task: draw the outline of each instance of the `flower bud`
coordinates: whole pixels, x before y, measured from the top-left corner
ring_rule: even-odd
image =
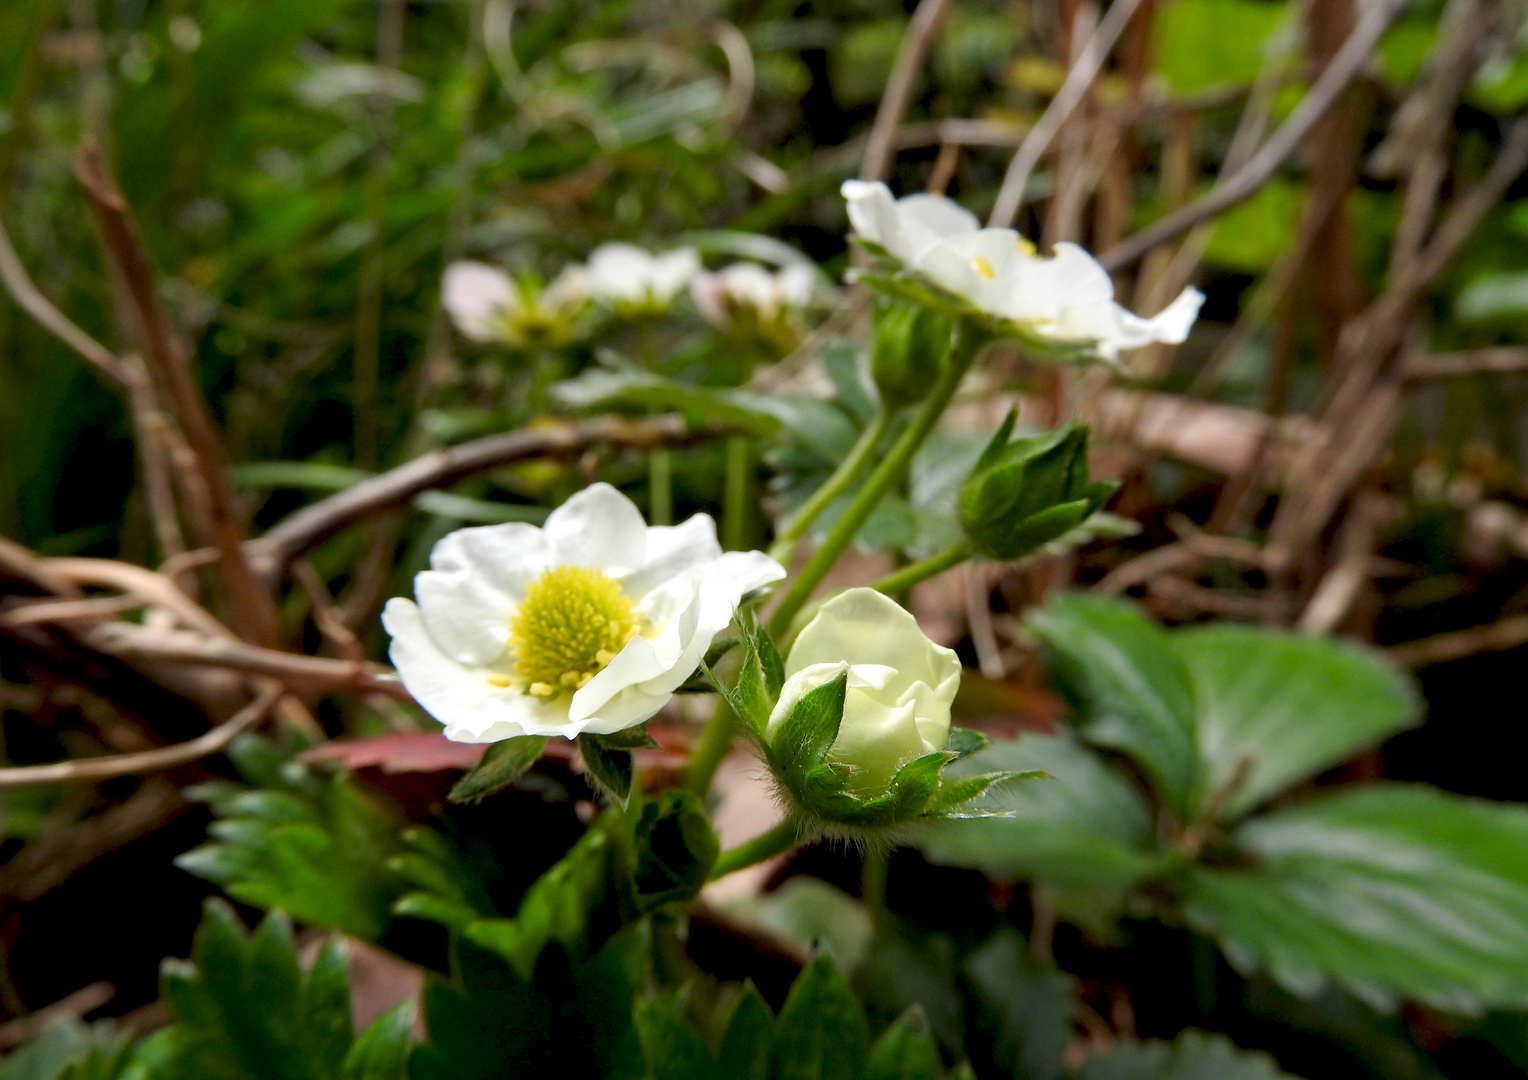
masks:
[[[948,355],[952,329],[949,319],[920,304],[896,301],[879,304],[876,313],[870,365],[872,377],[886,407],[891,409],[914,403],[922,399],[937,378]]]
[[[1090,482],[1087,467],[1087,427],[1073,424],[1041,435],[1009,441],[1016,417],[1012,411],[991,440],[962,487],[958,507],[960,521],[971,547],[979,554],[1001,561],[1018,559],[1075,528],[1102,507],[1118,485],[1112,482]]]

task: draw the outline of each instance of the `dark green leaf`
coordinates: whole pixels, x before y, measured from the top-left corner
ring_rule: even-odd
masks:
[[[208,901],[189,963],[166,961],[162,994],[176,1026],[166,1045],[159,1075],[166,1077],[231,1076],[256,1080],[328,1080],[338,1074],[351,1046],[350,1006],[344,956],[337,944],[328,944],[307,973],[300,970],[288,920],[280,910],[270,913],[255,932],[247,936],[231,909],[223,901]]]
[[[1379,784],[1345,791],[1251,820],[1232,835],[1233,845],[1257,861],[1251,865],[1194,869],[1183,884],[1183,907],[1191,924],[1217,938],[1234,965],[1245,971],[1263,968],[1293,993],[1311,997],[1330,979],[1381,1009],[1404,997],[1463,1013],[1485,1007],[1528,1007],[1528,808],[1463,799],[1418,785]]]
[[[958,776],[998,768],[1022,771],[1042,770],[1050,776],[1002,786],[977,801],[974,806],[1013,812],[1008,818],[953,823],[932,827],[920,847],[934,862],[977,868],[1001,880],[1039,879],[1066,885],[1128,888],[1153,871],[1154,824],[1149,810],[1127,780],[1109,768],[1098,756],[1070,738],[1027,733],[1012,741],[999,741],[946,770]]]
[[[1073,979],[1052,967],[1029,959],[1027,943],[1014,930],[1002,929],[966,960],[965,973],[980,1011],[975,1022],[987,1037],[994,1066],[1004,1076],[1021,1076],[1028,1080],[1059,1080],[1062,1072],[1062,1054],[1071,1038]]]
[[[942,1064],[937,1044],[928,1030],[928,1021],[921,1007],[914,1004],[876,1041],[866,1062],[865,1080],[939,1080],[942,1073]]]
[[[863,1015],[847,983],[826,957],[818,957],[798,976],[777,1020],[772,1051],[771,1080],[859,1080],[868,1042]]]
[[[1120,1040],[1101,1052],[1089,1056],[1075,1075],[1075,1080],[1292,1080],[1289,1074],[1282,1072],[1269,1055],[1241,1050],[1223,1036],[1187,1031],[1171,1042]]]
[[[652,911],[666,903],[687,901],[696,897],[705,883],[719,853],[719,842],[703,803],[697,796],[685,790],[669,789],[656,800],[644,804],[634,830],[635,866],[633,872],[634,897],[639,911]]]
[[[390,866],[391,859],[404,852],[397,826],[375,803],[342,776],[325,777],[295,763],[285,764],[273,748],[257,738],[237,742],[233,754],[252,782],[270,786],[253,791],[226,784],[206,785],[193,793],[211,803],[220,818],[209,830],[215,839],[178,857],[176,866],[220,884],[235,899],[261,908],[282,907],[307,924],[338,929],[365,940],[380,940],[392,919],[391,906],[406,891],[406,884]]]
[[[610,748],[599,737],[585,733],[578,737],[579,752],[587,775],[603,795],[620,806],[624,807],[630,794],[633,776],[632,756],[630,750]]]
[[[592,912],[604,896],[607,883],[610,815],[594,824],[556,865],[535,881],[526,893],[514,919],[485,919],[471,924],[465,931],[466,938],[508,960],[525,981],[529,980],[544,946],[554,939],[575,956],[587,955],[586,933]]]
[[[654,1001],[639,1001],[636,1008],[635,1023],[651,1080],[702,1080],[717,1076],[716,1065],[708,1049],[684,1015],[683,1000],[671,995],[666,995]]]
[[[357,1038],[344,1059],[342,1080],[403,1080],[407,1075],[407,1063],[412,1044],[410,1036],[415,1014],[415,1004],[408,1000],[374,1020]]]
[[[476,802],[507,787],[531,768],[539,758],[547,740],[546,736],[524,736],[494,743],[489,746],[476,766],[452,787],[448,797],[453,803]]]
[[[1192,691],[1184,664],[1167,633],[1128,603],[1070,594],[1054,601],[1032,615],[1027,625],[1052,650],[1058,680],[1077,706],[1080,729],[1087,740],[1122,751],[1136,760],[1150,777],[1164,803],[1182,820],[1186,819],[1198,774]]]
[[[770,1053],[773,1033],[773,1017],[769,1008],[752,983],[748,982],[734,1005],[721,1042],[717,1074],[719,1080],[769,1080]]]
[[[1199,810],[1212,809],[1221,820],[1235,820],[1263,800],[1350,757],[1359,750],[1400,730],[1416,720],[1416,695],[1404,677],[1378,657],[1346,643],[1244,627],[1212,626],[1175,631],[1172,640],[1190,674],[1196,707],[1198,744],[1204,767],[1195,801]]]

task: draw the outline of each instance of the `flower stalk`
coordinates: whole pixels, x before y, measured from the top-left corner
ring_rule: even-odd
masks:
[[[872,583],[869,587],[884,594],[893,595],[904,591],[926,580],[955,567],[968,559],[972,554],[970,546],[965,542],[960,542],[942,551],[897,570]]]
[[[760,835],[722,852],[713,867],[709,879],[713,881],[730,874],[787,853],[801,843],[804,838],[795,822],[788,818]]]
[[[953,397],[972,362],[991,339],[991,334],[973,319],[964,319],[956,325],[949,360],[912,422],[881,461],[822,544],[812,555],[774,613],[770,629],[777,637],[785,634],[804,604],[851,543],[884,497],[905,475],[915,454],[932,431]]]
[[[785,523],[768,554],[778,562],[788,565],[797,543],[826,508],[852,487],[875,463],[875,453],[891,427],[891,414],[883,409],[877,413],[848,454],[832,474]]]

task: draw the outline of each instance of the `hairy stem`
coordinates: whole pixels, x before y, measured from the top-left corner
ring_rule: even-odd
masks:
[[[825,509],[851,487],[875,461],[875,453],[890,427],[891,416],[882,409],[872,420],[849,453],[829,478],[784,524],[770,550],[770,556],[782,563],[788,563],[796,544]]]
[[[987,332],[972,322],[966,321],[957,325],[948,362],[914,420],[880,462],[821,546],[813,554],[773,615],[770,629],[778,637],[785,633],[797,613],[850,544],[884,497],[904,477],[913,457],[936,425],[975,357],[990,339]]]
[[[803,838],[796,824],[788,818],[766,832],[721,853],[710,875],[710,880],[715,880],[732,873],[771,859],[787,852],[799,845]]]
[[[888,595],[904,591],[921,582],[959,565],[971,556],[971,550],[968,544],[962,541],[940,552],[895,571],[871,584],[871,588]]]

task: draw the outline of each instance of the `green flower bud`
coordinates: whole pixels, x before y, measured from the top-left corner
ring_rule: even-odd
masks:
[[[1075,528],[1102,507],[1117,488],[1116,482],[1090,482],[1087,467],[1087,427],[1074,424],[1041,435],[1009,441],[1016,420],[1013,411],[990,441],[961,490],[958,509],[961,525],[974,552],[1003,562],[1018,559]]]
[[[872,377],[886,407],[892,409],[920,401],[937,378],[948,356],[953,326],[948,318],[920,304],[903,302],[888,302],[877,305],[870,363]]]
[[[965,815],[962,806],[1007,774],[947,782],[940,775],[947,764],[980,747],[983,740],[976,733],[950,728],[950,707],[960,680],[961,666],[953,651],[929,641],[911,614],[882,594],[856,587],[827,602],[797,638],[781,671],[779,695],[763,724],[756,709],[750,724],[790,811],[809,829],[866,839],[912,821]]]

